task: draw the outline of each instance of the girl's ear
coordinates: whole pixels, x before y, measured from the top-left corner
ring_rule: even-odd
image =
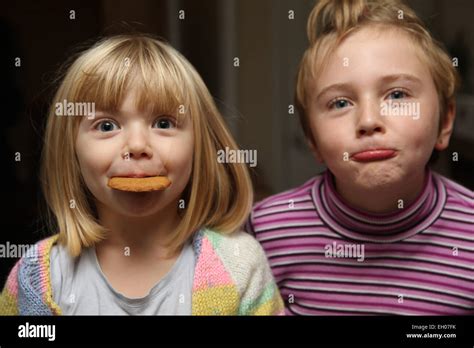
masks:
[[[323,164],[324,162],[324,161],[319,150],[313,138],[310,139],[306,137],[306,141],[311,151],[318,162]]]
[[[440,151],[445,149],[448,147],[450,138],[453,130],[453,126],[455,117],[455,113],[456,107],[454,101],[448,105],[448,106],[444,121],[442,125],[435,145],[435,149]]]

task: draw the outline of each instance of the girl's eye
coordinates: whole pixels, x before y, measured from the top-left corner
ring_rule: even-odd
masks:
[[[331,109],[333,108],[340,109],[344,108],[350,105],[348,100],[344,99],[337,99],[330,102],[329,107]]]
[[[175,128],[175,123],[173,119],[169,117],[161,117],[155,121],[153,125],[155,128],[166,129]]]
[[[407,93],[403,91],[399,90],[398,90],[391,92],[389,95],[389,99],[400,99],[405,98],[407,97]]]
[[[94,128],[102,132],[108,132],[113,131],[120,128],[119,127],[115,122],[114,122],[110,120],[106,120],[98,123]]]

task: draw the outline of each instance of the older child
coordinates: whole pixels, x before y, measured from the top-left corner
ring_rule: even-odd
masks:
[[[144,35],[124,35],[104,39],[80,55],[68,70],[54,98],[46,128],[43,158],[43,189],[59,233],[38,243],[30,254],[22,258],[12,270],[0,299],[0,312],[4,314],[37,315],[66,314],[99,314],[270,315],[283,313],[283,304],[263,251],[256,240],[237,230],[251,210],[252,190],[246,167],[242,164],[219,164],[216,158],[217,151],[223,147],[237,148],[200,76],[186,59],[166,43]],[[165,179],[168,184],[151,188],[149,177]],[[126,186],[113,186],[111,178],[119,178]]]
[[[263,245],[285,302],[287,314],[308,315],[449,315],[474,313],[474,209],[473,192],[431,171],[427,166],[432,153],[447,148],[452,130],[455,113],[454,101],[457,75],[449,57],[433,39],[412,10],[396,0],[365,0],[343,1],[321,0],[313,10],[308,21],[309,46],[302,60],[298,74],[296,98],[304,131],[316,158],[327,165],[328,170],[297,188],[268,198],[254,207],[248,227]]]

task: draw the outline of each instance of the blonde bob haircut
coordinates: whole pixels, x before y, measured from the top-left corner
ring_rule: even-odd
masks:
[[[210,228],[222,233],[231,233],[242,226],[250,211],[253,200],[253,190],[247,167],[241,163],[217,163],[217,151],[226,147],[237,150],[237,146],[226,126],[207,88],[198,73],[182,55],[162,40],[143,34],[128,34],[105,38],[80,54],[66,70],[50,108],[46,125],[41,163],[41,183],[46,202],[49,208],[48,225],[59,233],[59,241],[65,245],[72,256],[79,255],[83,247],[88,247],[105,238],[107,232],[98,219],[94,198],[84,183],[74,146],[81,117],[59,117],[55,115],[55,105],[64,101],[76,103],[94,102],[96,109],[109,112],[116,111],[131,85],[139,91],[137,105],[139,109],[191,118],[195,142],[191,177],[180,198],[184,200],[186,208],[180,212],[181,219],[178,228],[171,234],[168,242],[171,249],[175,251],[197,231],[201,228]],[[184,115],[177,115],[183,105],[185,110]]]
[[[299,112],[300,121],[306,137],[315,145],[309,124],[308,115],[308,96],[316,78],[327,62],[329,56],[346,37],[358,29],[369,26],[377,25],[377,29],[396,29],[407,33],[418,49],[419,57],[428,68],[433,79],[438,94],[440,115],[440,126],[443,122],[449,106],[455,103],[455,93],[459,85],[459,76],[449,56],[440,43],[434,40],[414,11],[402,2],[397,0],[320,0],[311,12],[307,24],[307,33],[309,41],[309,46],[305,52],[300,64],[297,76],[295,103]]]

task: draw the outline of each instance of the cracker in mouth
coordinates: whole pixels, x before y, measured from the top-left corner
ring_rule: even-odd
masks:
[[[122,191],[133,192],[148,192],[161,190],[165,189],[171,185],[171,181],[165,176],[154,176],[152,177],[114,177],[109,179],[108,184],[110,188]]]

